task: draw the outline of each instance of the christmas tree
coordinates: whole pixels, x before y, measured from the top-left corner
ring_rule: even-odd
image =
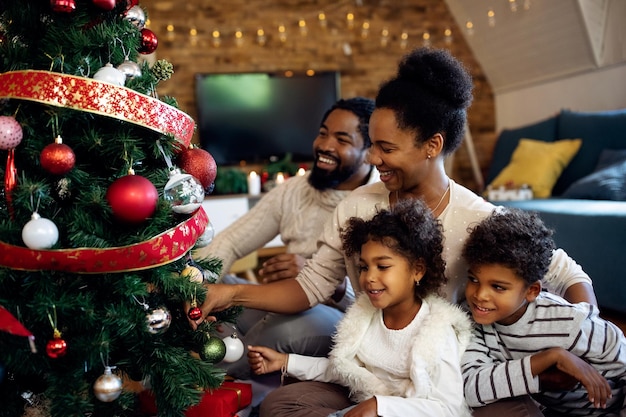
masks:
[[[200,202],[212,188],[216,167],[209,153],[190,146],[195,124],[177,105],[173,98],[156,96],[157,84],[170,78],[173,66],[162,59],[151,65],[141,58],[157,49],[157,35],[145,26],[147,12],[134,0],[0,0],[0,169],[4,175],[4,186],[0,188],[0,379],[0,416],[138,416],[137,395],[123,387],[125,381],[142,381],[153,391],[160,416],[178,416],[200,400],[204,389],[219,387],[225,375],[218,365],[225,351],[224,343],[212,333],[221,321],[233,321],[238,312],[234,308],[222,314],[217,323],[204,323],[194,332],[188,322],[199,314],[197,307],[185,312],[184,305],[204,300],[203,280],[213,281],[221,266],[219,259],[192,260],[191,249],[210,241],[212,228]]]

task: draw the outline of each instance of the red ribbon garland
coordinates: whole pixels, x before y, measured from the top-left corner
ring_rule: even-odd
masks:
[[[196,241],[206,228],[209,219],[201,206],[189,219],[166,231],[146,241],[128,246],[99,249],[86,248],[55,250],[35,250],[0,242],[0,266],[18,270],[36,271],[41,270],[55,270],[81,274],[115,273],[147,269],[167,264],[181,258],[194,246]]]
[[[137,92],[131,89],[88,78],[40,70],[23,70],[8,72],[0,74],[0,98],[20,99],[38,102],[54,106],[72,108],[82,111],[99,114],[145,127],[164,134],[173,134],[186,148],[190,144],[194,131],[195,121],[185,113],[155,98]]]

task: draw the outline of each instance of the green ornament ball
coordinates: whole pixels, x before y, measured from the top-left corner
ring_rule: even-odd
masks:
[[[212,363],[217,363],[223,360],[226,354],[226,346],[224,342],[221,338],[211,336],[203,346],[200,350],[199,354],[202,360]]]

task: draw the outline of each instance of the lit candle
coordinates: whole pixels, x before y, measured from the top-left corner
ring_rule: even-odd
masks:
[[[251,195],[259,195],[261,191],[261,181],[260,177],[255,171],[251,171],[249,175],[247,180],[248,186],[248,193]]]
[[[301,168],[298,169],[297,174],[298,176],[302,176],[305,175],[305,169],[301,167]]]
[[[282,172],[278,172],[276,176],[276,181],[275,179],[276,184],[280,184],[284,183],[285,180],[284,175]]]

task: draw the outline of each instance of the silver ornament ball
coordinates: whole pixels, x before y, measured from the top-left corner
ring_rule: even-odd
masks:
[[[172,211],[181,214],[190,214],[199,208],[204,199],[204,191],[201,183],[196,178],[191,175],[182,173],[177,168],[170,173],[170,177],[164,188],[164,199],[172,204]]]
[[[171,314],[167,308],[162,306],[151,311],[146,315],[146,319],[147,329],[149,333],[154,334],[163,334],[169,328],[172,319]]]
[[[141,29],[144,27],[146,20],[146,16],[144,10],[139,5],[135,5],[128,10],[124,18],[130,22],[134,25],[139,29]]]
[[[107,366],[103,375],[100,376],[95,382],[93,388],[95,397],[104,402],[111,402],[117,399],[121,395],[123,382],[120,377],[112,373],[111,368]]]
[[[211,243],[214,237],[215,231],[215,230],[211,222],[209,221],[204,231],[198,238],[196,241],[195,246],[199,248],[207,246]]]
[[[141,77],[142,73],[141,69],[138,63],[128,60],[126,60],[116,67],[117,69],[123,73],[124,73],[127,79],[131,79],[137,77]]]

